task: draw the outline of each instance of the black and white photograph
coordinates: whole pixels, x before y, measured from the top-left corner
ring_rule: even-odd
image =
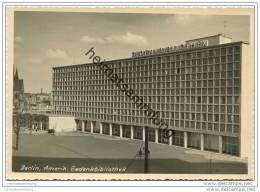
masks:
[[[7,79],[9,95],[6,99],[9,103],[9,136],[7,140],[9,147],[9,171],[24,178],[35,179],[29,175],[43,175],[43,179],[49,178],[56,179],[55,174],[74,174],[77,178],[102,180],[117,179],[178,179],[230,179],[234,178],[252,179],[254,172],[254,140],[249,138],[254,138],[254,63],[252,43],[252,10],[240,8],[241,12],[230,8],[231,14],[221,9],[205,8],[201,10],[197,8],[167,9],[167,11],[145,8],[119,9],[103,8],[83,9],[79,8],[63,9],[17,8],[12,11],[13,32],[6,35],[13,40],[10,43],[13,49],[12,62],[6,67],[9,75]]]

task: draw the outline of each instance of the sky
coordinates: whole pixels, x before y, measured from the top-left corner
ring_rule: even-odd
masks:
[[[89,13],[83,12],[77,13],[69,12],[37,12],[20,11],[15,12],[14,25],[14,67],[18,69],[19,77],[24,79],[24,84],[25,92],[35,93],[40,92],[42,87],[44,92],[50,92],[52,79],[52,67],[57,66],[90,63],[89,58],[84,55],[92,46],[96,52],[102,59],[109,60],[131,57],[132,52],[137,51],[179,45],[190,39],[215,35],[219,33],[223,33],[232,38],[232,42],[239,41],[244,41],[249,42],[249,31],[250,25],[249,16],[221,15],[196,15],[174,14],[153,14],[119,13]],[[223,26],[225,21],[226,27]]]

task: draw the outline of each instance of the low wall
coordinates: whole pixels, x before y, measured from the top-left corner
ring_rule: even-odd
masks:
[[[76,124],[75,119],[74,117],[58,116],[49,116],[49,129],[54,129],[56,133],[57,132],[65,132],[76,131]]]

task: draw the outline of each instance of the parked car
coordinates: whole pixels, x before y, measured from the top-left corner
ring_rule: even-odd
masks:
[[[50,129],[49,128],[48,133],[53,134],[55,133],[55,130],[54,129]]]

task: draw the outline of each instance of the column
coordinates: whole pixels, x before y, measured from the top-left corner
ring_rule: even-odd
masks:
[[[223,144],[222,137],[223,136],[219,135],[219,153],[222,153],[222,146]]]
[[[187,143],[188,139],[187,132],[184,132],[184,148],[187,148],[187,145],[188,141]]]
[[[100,121],[100,134],[103,134],[103,125]]]
[[[30,128],[30,121],[28,116],[27,123],[28,128]]]
[[[82,131],[83,133],[85,130],[85,121],[82,121],[82,127],[81,125]]]
[[[121,124],[120,126],[120,136],[122,139],[123,135],[123,128]]]
[[[110,122],[109,127],[109,135],[112,136],[112,124]]]
[[[42,121],[39,121],[39,129],[42,130]]]
[[[80,130],[79,129],[79,126],[80,122],[78,119],[76,122],[76,131]]]
[[[172,134],[169,138],[169,145],[172,145]]]
[[[131,139],[134,139],[134,129],[132,125],[131,126]]]
[[[155,143],[158,143],[158,129],[156,127],[155,132]]]
[[[91,122],[91,133],[93,133],[94,125],[94,124],[91,120],[90,124]]]
[[[43,119],[42,122],[42,130],[45,130],[45,126],[46,122],[45,124],[45,119]]]
[[[201,151],[204,151],[204,134],[201,133],[200,137],[201,135]]]
[[[142,140],[145,141],[145,127],[142,127]]]

